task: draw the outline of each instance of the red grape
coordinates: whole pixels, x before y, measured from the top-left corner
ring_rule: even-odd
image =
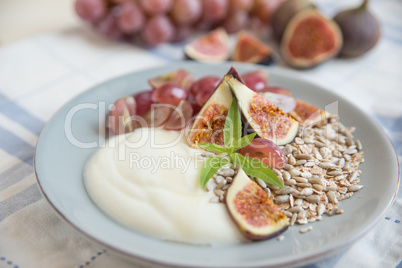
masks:
[[[157,103],[159,104],[153,104],[150,111],[144,116],[144,119],[147,125],[142,127],[158,127],[162,125],[167,121],[171,114],[173,110],[173,107],[169,104]]]
[[[127,34],[131,34],[136,32],[140,30],[143,26],[145,22],[145,17],[137,5],[133,2],[125,2],[118,6],[120,7],[119,8],[118,23],[119,27],[123,32]]]
[[[254,70],[256,71],[251,71],[242,75],[245,85],[254,91],[259,92],[263,90],[267,85],[268,81],[268,73],[260,70]]]
[[[210,76],[206,76],[194,82],[190,89],[190,92],[195,96],[199,93],[204,91],[211,92],[216,88],[221,80],[221,78],[217,76],[211,75]]]
[[[150,110],[151,106],[154,102],[152,98],[152,91],[148,90],[135,94],[134,97],[137,105],[136,108],[136,113],[141,116],[148,112]]]
[[[178,26],[176,29],[175,35],[172,41],[173,42],[180,42],[184,41],[191,35],[192,31],[191,27],[187,26]]]
[[[162,14],[166,13],[171,9],[173,2],[173,0],[141,0],[139,1],[142,8],[147,14],[152,15]]]
[[[109,114],[108,121],[108,127],[116,134],[121,134],[131,132],[136,128],[136,123],[133,117],[136,113],[136,102],[133,97],[129,96],[124,98],[119,98],[114,104]]]
[[[228,33],[233,33],[237,32],[242,29],[246,28],[248,21],[249,17],[247,12],[243,10],[239,10],[239,11],[232,12],[225,20],[223,23],[223,27],[225,28]]]
[[[228,0],[204,0],[202,1],[203,5],[203,17],[209,21],[211,22],[215,22],[223,20],[226,16],[228,12],[229,4]]]
[[[286,160],[285,155],[282,151],[276,144],[269,140],[261,138],[256,138],[249,144],[241,149],[240,149],[239,153],[245,156],[249,156],[261,160],[263,163],[272,168],[281,169],[286,165]]]
[[[201,107],[205,104],[216,88],[221,80],[221,78],[216,76],[206,76],[196,81],[190,89],[190,91],[195,97],[196,103]]]
[[[161,103],[170,104],[176,106],[180,103],[181,100],[183,100],[187,99],[188,95],[188,91],[174,84],[165,84],[160,87],[157,88],[152,91],[152,98]]]
[[[174,37],[175,33],[175,29],[173,25],[168,17],[164,15],[158,15],[151,18],[147,23],[142,33],[144,39],[147,44],[151,46],[155,46],[159,44],[171,41]]]
[[[202,6],[200,0],[175,0],[171,11],[171,15],[174,22],[178,25],[190,25],[195,22],[199,19],[202,13]]]
[[[98,21],[100,19],[105,16],[106,12],[106,8],[105,3],[103,0],[76,0],[75,5],[75,9],[77,14],[83,19],[87,21],[94,22]]]
[[[117,20],[113,13],[110,13],[100,21],[99,22],[95,24],[95,26],[100,32],[109,37],[114,39],[118,39],[122,37],[122,33],[119,27],[118,28]]]
[[[170,130],[179,130],[185,128],[187,124],[190,120],[193,115],[193,110],[192,106],[188,101],[184,100],[182,100],[178,106],[173,110],[164,127],[165,129]]]

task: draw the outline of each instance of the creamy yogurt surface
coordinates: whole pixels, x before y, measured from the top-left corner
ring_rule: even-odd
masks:
[[[91,198],[105,213],[118,222],[136,231],[162,239],[199,244],[207,244],[245,241],[243,237],[222,203],[212,203],[208,200],[215,194],[201,189],[199,179],[200,172],[203,161],[200,156],[203,151],[190,148],[178,131],[168,131],[156,128],[141,128],[128,135],[112,137],[105,148],[101,148],[88,160],[84,173],[85,186]]]

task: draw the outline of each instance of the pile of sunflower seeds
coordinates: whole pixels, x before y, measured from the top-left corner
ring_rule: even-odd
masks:
[[[364,186],[359,184],[361,172],[358,168],[360,163],[364,162],[364,155],[360,141],[354,139],[354,127],[347,128],[341,124],[336,116],[332,116],[325,122],[312,126],[300,128],[295,140],[291,143],[281,147],[286,156],[287,165],[281,170],[273,169],[285,186],[282,190],[277,186],[268,184],[257,178],[251,178],[263,189],[279,208],[289,219],[291,224],[305,224],[321,220],[324,213],[330,216],[343,213],[343,209],[338,209],[339,201],[349,198]],[[236,172],[235,167],[227,165],[220,170],[207,183],[206,190],[215,192],[215,196],[211,198],[211,202],[225,202],[225,194]]]

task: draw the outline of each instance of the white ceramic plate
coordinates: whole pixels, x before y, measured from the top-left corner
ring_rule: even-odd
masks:
[[[272,267],[304,264],[338,251],[350,245],[369,231],[386,212],[395,198],[399,180],[399,167],[395,152],[388,138],[380,127],[369,117],[345,99],[320,87],[297,78],[297,73],[280,69],[232,63],[240,73],[259,68],[264,68],[270,71],[270,84],[282,86],[291,90],[296,97],[323,108],[338,100],[341,122],[347,126],[357,126],[355,135],[364,145],[365,161],[361,166],[362,171],[361,182],[365,187],[349,199],[342,201],[339,207],[346,211],[342,214],[313,223],[313,231],[300,235],[300,226],[293,226],[285,234],[285,239],[279,243],[275,238],[268,241],[212,247],[201,247],[161,241],[126,228],[117,223],[99,210],[86,193],[83,182],[82,173],[85,162],[98,148],[81,149],[72,143],[71,134],[76,140],[87,144],[100,142],[104,138],[99,135],[99,127],[103,128],[104,122],[98,123],[99,114],[104,118],[105,112],[102,107],[113,103],[116,99],[148,88],[147,79],[179,68],[184,68],[195,74],[197,78],[210,74],[223,76],[232,64],[212,65],[199,64],[194,62],[180,62],[168,66],[146,70],[122,76],[94,87],[71,101],[60,110],[49,122],[41,134],[36,148],[35,167],[38,181],[43,193],[54,208],[67,222],[89,237],[109,248],[128,256],[135,261],[152,266],[205,267]],[[65,130],[65,124],[71,119],[72,131],[69,135]]]

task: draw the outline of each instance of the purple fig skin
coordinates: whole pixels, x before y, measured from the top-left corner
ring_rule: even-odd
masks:
[[[256,241],[265,240],[271,239],[280,235],[286,231],[288,230],[289,226],[284,226],[283,228],[279,230],[274,233],[270,234],[266,236],[260,236],[256,235],[253,233],[247,231],[243,232],[243,235],[250,240]]]
[[[342,57],[349,58],[361,56],[373,48],[377,43],[381,34],[381,28],[379,22],[373,14],[368,9],[368,0],[364,0],[361,6],[355,8],[342,11],[334,17],[334,21],[338,24],[343,36],[343,44],[339,56]]]
[[[285,29],[289,22],[294,16],[297,13],[303,9],[312,7],[316,6],[308,0],[287,0],[282,3],[274,14],[271,23],[274,36],[277,41],[280,42],[284,33]]]

